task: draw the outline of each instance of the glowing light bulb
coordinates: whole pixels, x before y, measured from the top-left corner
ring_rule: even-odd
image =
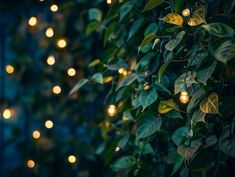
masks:
[[[51,56],[48,56],[47,60],[47,64],[50,65],[54,65],[55,63],[55,57],[53,55],[49,55]]]
[[[31,26],[35,26],[37,23],[37,18],[33,16],[32,18],[31,16],[28,22],[29,25]]]
[[[5,109],[3,112],[3,118],[6,119],[10,119],[12,115],[11,110],[9,109]]]
[[[34,130],[36,131],[33,131],[32,135],[34,139],[39,139],[41,135],[39,131],[38,130]]]
[[[45,127],[49,129],[53,128],[53,124],[54,125],[52,121],[51,120],[47,120],[45,123]]]
[[[69,155],[68,158],[68,162],[72,164],[76,162],[76,157],[73,155]]]
[[[73,76],[77,75],[76,74],[76,70],[74,68],[70,68],[67,70],[67,74],[72,77]]]
[[[179,97],[181,103],[186,104],[189,102],[189,96],[187,92],[186,91],[182,91],[180,95],[180,99]]]
[[[111,4],[112,2],[112,0],[106,0],[107,5],[108,4]]]
[[[53,28],[47,28],[46,33],[45,33],[48,38],[50,38],[54,36],[54,32]]]
[[[190,10],[187,8],[182,11],[182,15],[186,17],[190,15]]]
[[[66,47],[67,43],[65,39],[59,39],[57,42],[57,46],[60,48],[62,48]]]
[[[123,73],[125,69],[123,68],[119,68],[118,70],[119,74],[122,74]]]
[[[117,112],[116,106],[112,104],[108,106],[107,110],[107,114],[111,117],[115,116]]]
[[[35,167],[35,162],[32,160],[28,160],[27,163],[27,167],[32,169],[33,168]]]
[[[120,149],[121,148],[117,146],[115,149],[115,152],[118,152]]]
[[[12,74],[14,71],[14,67],[11,65],[6,65],[5,69],[8,74]]]
[[[50,9],[53,13],[54,12],[58,11],[58,6],[56,4],[52,4],[54,5],[51,5]]]
[[[57,85],[55,86],[54,86],[52,90],[54,94],[60,94],[61,92],[61,87]]]

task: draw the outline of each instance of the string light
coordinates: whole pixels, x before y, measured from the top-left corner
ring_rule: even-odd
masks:
[[[47,60],[47,64],[50,65],[54,65],[55,63],[55,57],[53,55],[49,55],[51,56],[48,56]]]
[[[11,110],[9,109],[5,109],[3,112],[3,118],[6,119],[10,119],[12,115]]]
[[[108,106],[107,110],[107,114],[111,117],[115,116],[117,112],[116,106],[112,104]]]
[[[76,157],[73,155],[69,155],[68,158],[68,162],[72,164],[76,162]]]
[[[189,97],[188,92],[184,91],[182,91],[180,95],[180,99],[179,97],[181,103],[186,104],[189,102]]]
[[[37,23],[37,18],[33,16],[32,18],[31,16],[28,22],[29,25],[31,26],[35,26]]]
[[[182,11],[182,15],[186,17],[190,15],[190,10],[187,8]]]
[[[118,71],[118,73],[124,75],[122,76],[126,76],[128,73],[125,68],[119,68]]]
[[[46,33],[45,33],[48,38],[50,38],[54,36],[54,32],[53,28],[49,27],[48,29],[47,27]]]
[[[118,152],[120,149],[121,148],[117,146],[115,149],[115,152]]]
[[[60,48],[62,48],[66,47],[67,43],[65,39],[59,39],[57,42],[57,46]]]
[[[14,67],[11,65],[6,65],[5,69],[8,74],[12,74],[14,71]]]
[[[51,5],[50,9],[53,13],[54,12],[58,11],[58,6],[56,4],[52,4],[54,5]]]
[[[73,76],[77,75],[76,74],[76,70],[74,68],[70,68],[67,70],[67,74],[72,77]]]
[[[61,87],[57,85],[55,86],[54,86],[52,90],[54,94],[60,94],[61,92]]]
[[[36,131],[33,131],[32,135],[34,139],[39,139],[41,135],[39,131],[38,130],[34,130]]]
[[[107,4],[111,4],[112,2],[112,0],[107,0],[106,2]]]
[[[27,167],[32,169],[33,168],[35,167],[35,162],[32,160],[28,160],[27,163]]]
[[[51,120],[47,120],[45,123],[45,127],[49,129],[53,128],[53,124],[54,125],[52,121]]]

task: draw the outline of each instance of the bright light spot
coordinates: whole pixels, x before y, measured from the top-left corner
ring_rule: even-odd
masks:
[[[125,69],[123,68],[119,68],[118,70],[119,74],[122,74],[123,73]]]
[[[28,160],[27,163],[27,167],[30,168],[34,168],[35,166],[35,162],[32,160]]]
[[[107,4],[111,4],[112,2],[112,0],[106,0]]]
[[[128,73],[125,69],[122,74],[124,75],[122,76],[126,76]]]
[[[52,36],[53,38],[54,32],[53,28],[47,28],[46,33],[45,33],[47,37],[51,38]]]
[[[49,55],[51,56],[48,56],[47,60],[47,64],[50,65],[54,65],[55,63],[55,57],[53,55]]]
[[[53,122],[51,120],[47,120],[45,123],[45,127],[49,129],[53,128]]]
[[[182,15],[186,17],[190,15],[190,10],[187,8],[182,11]]]
[[[54,94],[60,94],[61,92],[61,87],[57,85],[55,86],[54,86],[52,90]]]
[[[189,102],[189,96],[187,92],[186,91],[182,91],[184,92],[181,92],[180,97],[181,98],[179,98],[181,103],[186,104]]]
[[[52,12],[56,12],[58,10],[58,6],[56,4],[52,4],[54,5],[51,5],[50,9]]]
[[[107,114],[111,117],[115,116],[117,112],[116,106],[112,104],[110,105],[109,105],[107,110]]]
[[[6,65],[5,69],[8,74],[12,74],[14,71],[14,67],[11,65]]]
[[[39,131],[38,130],[34,130],[36,131],[33,131],[32,135],[34,139],[39,139],[41,135]]]
[[[37,18],[35,17],[31,17],[28,22],[29,25],[31,26],[35,26],[37,23]]]
[[[76,157],[74,155],[70,155],[69,157],[68,155],[68,162],[71,163],[75,163],[76,161]]]
[[[11,110],[9,109],[5,109],[3,112],[3,118],[6,119],[10,119],[12,115]]]
[[[59,39],[57,42],[57,46],[60,48],[62,48],[66,47],[67,43],[65,39]]]
[[[70,76],[75,76],[76,74],[76,70],[74,68],[70,68],[67,70],[67,74]]]
[[[121,148],[117,146],[115,149],[115,152],[118,152],[120,149]]]

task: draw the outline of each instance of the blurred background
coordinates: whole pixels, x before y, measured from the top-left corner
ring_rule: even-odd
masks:
[[[102,47],[101,36],[94,34],[87,36],[86,28],[89,20],[100,17],[95,15],[95,9],[89,17],[88,9],[97,8],[104,12],[108,9],[109,1],[97,0],[68,0],[64,1],[34,0],[12,1],[2,0],[0,4],[0,107],[1,116],[0,121],[0,177],[7,177],[50,176],[65,177],[74,176],[78,177],[99,176],[112,176],[112,172],[102,164],[102,160],[99,156],[102,146],[97,149],[102,138],[99,126],[108,126],[109,122],[99,113],[104,111],[103,108],[105,88],[89,85],[84,88],[78,93],[68,96],[70,91],[80,78],[88,77],[93,69],[87,69],[88,63],[102,55],[100,52]]]

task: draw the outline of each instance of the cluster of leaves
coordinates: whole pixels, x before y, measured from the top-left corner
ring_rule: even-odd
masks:
[[[104,142],[97,148],[97,153],[103,155],[106,165],[111,164],[111,168],[118,172],[116,176],[141,176],[145,175],[149,176],[179,176],[183,177],[192,176],[232,176],[233,171],[235,153],[234,118],[235,108],[234,75],[235,64],[234,21],[234,2],[228,1],[200,1],[194,0],[190,1],[178,0],[173,1],[153,0],[144,1],[130,0],[121,1],[115,0],[110,6],[110,10],[104,16],[99,9],[89,9],[89,23],[86,30],[87,35],[94,33],[102,35],[104,47],[102,56],[90,63],[89,67],[94,67],[98,72],[89,78],[80,80],[70,93],[72,94],[90,82],[108,85],[109,89],[106,100],[106,104],[116,104],[118,112],[114,118],[107,117],[101,126]],[[179,100],[180,92],[187,92],[190,98],[189,104],[182,104]]]

